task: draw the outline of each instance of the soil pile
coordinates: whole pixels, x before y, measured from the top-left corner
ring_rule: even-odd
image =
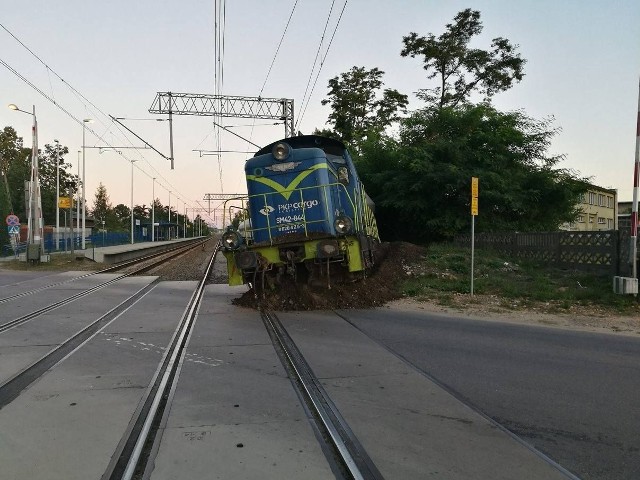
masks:
[[[377,262],[375,268],[363,279],[355,282],[331,285],[330,290],[326,287],[312,287],[306,284],[296,284],[291,281],[284,282],[272,290],[266,290],[264,296],[260,291],[257,296],[251,289],[233,302],[236,305],[252,308],[263,308],[283,311],[302,310],[363,309],[381,306],[390,301],[401,297],[400,284],[405,277],[412,264],[420,260],[427,250],[423,247],[403,242],[393,242],[391,243],[382,243],[376,253]]]

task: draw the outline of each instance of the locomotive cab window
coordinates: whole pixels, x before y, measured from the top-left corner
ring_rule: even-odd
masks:
[[[342,166],[338,168],[338,178],[339,182],[345,185],[349,184],[349,176],[348,169],[344,166]]]
[[[346,160],[341,156],[328,153],[326,153],[327,159],[333,163],[338,164],[344,165],[346,164]]]

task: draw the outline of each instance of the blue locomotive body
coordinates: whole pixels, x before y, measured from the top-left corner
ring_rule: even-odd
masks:
[[[339,264],[347,272],[363,271],[373,263],[373,248],[379,240],[372,209],[349,154],[341,142],[318,136],[297,136],[276,142],[261,149],[245,165],[248,197],[235,200],[241,202],[236,216],[243,221],[223,234],[223,247],[227,258],[230,284],[249,283],[259,273],[274,272],[278,276],[285,272],[297,275],[297,266],[306,265],[306,271],[322,275],[322,265],[326,265],[327,275],[330,263]]]

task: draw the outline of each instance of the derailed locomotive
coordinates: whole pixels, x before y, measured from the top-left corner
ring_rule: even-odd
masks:
[[[332,282],[342,282],[356,279],[374,264],[374,254],[379,238],[371,200],[367,196],[348,151],[340,141],[315,135],[307,135],[283,139],[262,148],[245,165],[248,196],[225,201],[225,214],[234,220],[221,237],[222,249],[227,261],[229,285],[248,284],[256,289],[276,284],[287,274],[299,282],[320,283],[330,287]]]

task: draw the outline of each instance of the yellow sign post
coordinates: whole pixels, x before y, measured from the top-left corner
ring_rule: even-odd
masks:
[[[471,190],[471,213],[474,217],[478,215],[478,177],[472,177]]]
[[[72,207],[72,199],[69,197],[58,197],[58,207],[62,209],[67,209]]]
[[[471,276],[470,293],[472,297],[474,293],[474,245],[475,241],[474,236],[475,218],[478,214],[478,177],[472,177],[471,182],[471,214],[472,218],[471,227]]]

